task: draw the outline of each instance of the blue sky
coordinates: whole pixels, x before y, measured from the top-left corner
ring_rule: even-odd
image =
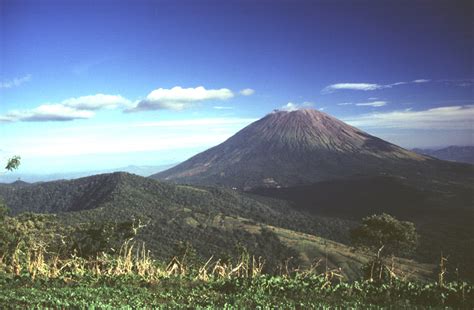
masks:
[[[131,164],[158,165],[181,161],[198,152],[221,142],[248,124],[277,108],[291,110],[305,107],[319,109],[385,139],[405,147],[428,147],[455,144],[472,145],[474,112],[473,87],[473,7],[470,1],[280,1],[63,1],[18,1],[2,0],[0,7],[0,158],[20,154],[23,158],[22,171],[44,173],[114,168]]]

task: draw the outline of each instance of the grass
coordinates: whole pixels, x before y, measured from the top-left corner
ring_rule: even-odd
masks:
[[[198,264],[186,263],[186,257],[174,257],[169,263],[165,264],[153,260],[144,245],[127,240],[116,256],[102,254],[92,259],[80,258],[73,254],[67,258],[61,258],[46,252],[42,246],[34,247],[25,252],[18,250],[0,264],[0,308],[148,308],[152,307],[176,309],[199,308],[241,308],[245,309],[266,308],[277,308],[293,309],[335,307],[375,308],[380,306],[401,308],[414,307],[439,307],[474,308],[474,289],[472,285],[462,282],[448,282],[443,281],[428,283],[413,281],[406,281],[393,276],[383,282],[361,281],[347,282],[337,269],[318,272],[315,264],[304,270],[286,270],[282,268],[280,274],[270,275],[262,273],[264,261],[243,252],[238,261],[232,263],[210,258],[207,262]]]

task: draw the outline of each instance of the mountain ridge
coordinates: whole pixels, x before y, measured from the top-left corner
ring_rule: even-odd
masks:
[[[434,149],[430,149],[416,148],[411,150],[417,153],[433,157],[438,159],[456,162],[466,163],[470,164],[474,164],[474,146],[462,146],[453,145],[441,148]]]
[[[60,180],[68,180],[81,178],[94,175],[118,172],[126,172],[146,177],[174,166],[176,163],[171,164],[161,165],[131,165],[110,169],[96,170],[72,172],[61,172],[48,174],[32,173],[31,174],[18,172],[13,172],[6,174],[0,176],[0,183],[13,183],[17,181],[25,181],[29,183],[46,182]]]

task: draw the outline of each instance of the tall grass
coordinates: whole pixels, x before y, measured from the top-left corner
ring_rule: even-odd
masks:
[[[211,257],[203,265],[193,265],[182,258],[175,256],[166,265],[152,258],[151,252],[147,250],[144,242],[139,242],[129,239],[124,242],[117,254],[113,255],[105,253],[101,253],[92,258],[83,258],[74,253],[66,257],[62,257],[56,253],[48,253],[45,245],[41,243],[35,245],[26,250],[19,243],[8,259],[1,259],[0,264],[0,271],[17,275],[27,275],[34,279],[38,277],[55,278],[64,278],[81,277],[87,275],[98,276],[137,276],[146,281],[155,281],[161,278],[174,276],[183,277],[192,276],[197,279],[205,281],[218,278],[242,277],[247,278],[261,275],[265,261],[260,257],[256,258],[247,254],[242,254],[236,263],[227,262]]]
[[[440,277],[436,283],[405,282],[394,276],[389,282],[383,283],[367,280],[350,283],[344,280],[341,269],[330,269],[323,265],[324,260],[317,260],[307,268],[291,269],[288,260],[282,263],[276,276],[264,275],[265,260],[260,257],[251,256],[245,251],[234,261],[225,261],[211,257],[205,263],[193,263],[184,255],[174,257],[166,264],[155,260],[143,242],[139,242],[129,239],[124,242],[115,255],[103,253],[86,259],[73,252],[68,256],[48,252],[45,244],[39,243],[29,247],[16,246],[9,256],[4,256],[0,262],[0,292],[0,305],[10,305],[15,300],[21,306],[33,306],[68,307],[72,305],[87,305],[93,298],[98,305],[114,306],[119,302],[113,298],[92,295],[102,290],[111,291],[127,299],[119,301],[128,305],[129,299],[141,306],[165,302],[171,307],[182,306],[187,309],[199,301],[203,305],[225,306],[236,303],[252,309],[257,305],[287,305],[291,308],[327,304],[344,305],[344,303],[357,307],[375,304],[398,306],[402,308],[414,305],[430,306],[445,305],[469,308],[473,306],[473,286],[466,283],[457,282],[447,283],[444,278],[446,260],[441,259],[442,267]],[[141,294],[139,300],[135,298],[137,291]],[[5,289],[11,285],[15,288],[11,291]],[[34,299],[30,303],[26,295]],[[391,271],[395,270],[392,261]],[[18,282],[16,276],[21,277]]]

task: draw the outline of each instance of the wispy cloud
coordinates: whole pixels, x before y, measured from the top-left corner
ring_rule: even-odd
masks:
[[[28,74],[22,77],[16,78],[14,78],[14,79],[1,82],[0,83],[0,89],[7,89],[17,87],[24,83],[25,83],[31,80],[32,76],[31,74]]]
[[[440,82],[444,84],[449,86],[468,87],[473,87],[474,85],[474,79],[443,79],[437,81]]]
[[[36,108],[24,110],[16,110],[10,111],[6,114],[0,117],[0,122],[16,122],[20,121],[27,122],[64,121],[69,121],[77,119],[87,119],[92,117],[96,114],[92,111],[103,109],[114,109],[120,107],[126,107],[131,105],[131,102],[127,99],[119,95],[113,95],[98,94],[66,99],[59,103],[50,103],[41,105]]]
[[[366,106],[377,107],[381,107],[387,105],[388,103],[387,101],[377,100],[375,101],[365,102],[355,103],[351,102],[347,102],[337,103],[337,105],[342,106],[352,105],[359,106]],[[377,98],[369,98],[369,100],[372,100]]]
[[[329,93],[340,90],[351,90],[370,91],[379,89],[384,88],[384,85],[375,84],[371,83],[335,83],[337,84],[332,84],[324,88],[322,92],[325,93]]]
[[[120,95],[116,95],[96,94],[97,95],[83,96],[75,98],[70,98],[65,100],[60,103],[65,106],[80,110],[91,110],[110,109],[114,109],[120,107],[128,107],[132,104],[131,101],[125,98]]]
[[[33,109],[27,110],[14,110],[7,113],[6,115],[0,116],[0,121],[5,122],[14,122],[18,121],[31,122],[58,121],[70,121],[76,119],[87,119],[92,117],[96,114],[93,111],[79,110],[59,104],[45,104]]]
[[[295,111],[301,109],[312,107],[315,104],[311,102],[304,102],[300,104],[295,103],[291,102],[288,102],[287,104],[279,108],[278,110],[283,111],[289,111],[287,112]]]
[[[212,108],[219,110],[229,110],[234,109],[234,107],[228,106],[215,106]]]
[[[474,105],[466,105],[464,106],[450,106],[434,108],[420,111],[416,111],[409,109],[398,111],[366,114],[358,116],[343,118],[344,121],[356,127],[375,128],[388,128],[411,129],[458,129],[473,130],[474,109]]]
[[[246,88],[246,89],[241,90],[239,93],[244,96],[249,96],[255,93],[255,90],[250,88]]]
[[[387,103],[387,101],[373,101],[371,102],[357,103],[354,105],[359,106],[363,106],[380,107],[385,106]]]
[[[365,83],[340,83],[332,84],[327,86],[320,92],[324,93],[332,93],[336,91],[343,90],[371,91],[383,89],[401,85],[416,83],[416,84],[429,82],[432,80],[424,79],[419,79],[411,81],[402,81],[389,84]]]
[[[287,104],[281,107],[280,108],[279,110],[285,111],[289,111],[289,112],[298,110],[299,109],[298,105],[291,102],[288,102]]]
[[[182,110],[193,106],[195,103],[208,100],[226,100],[235,96],[232,91],[226,88],[216,89],[206,89],[201,86],[194,88],[184,88],[177,86],[170,89],[161,88],[154,90],[144,99],[138,102],[135,107],[127,110],[127,112],[147,111],[154,110]]]

